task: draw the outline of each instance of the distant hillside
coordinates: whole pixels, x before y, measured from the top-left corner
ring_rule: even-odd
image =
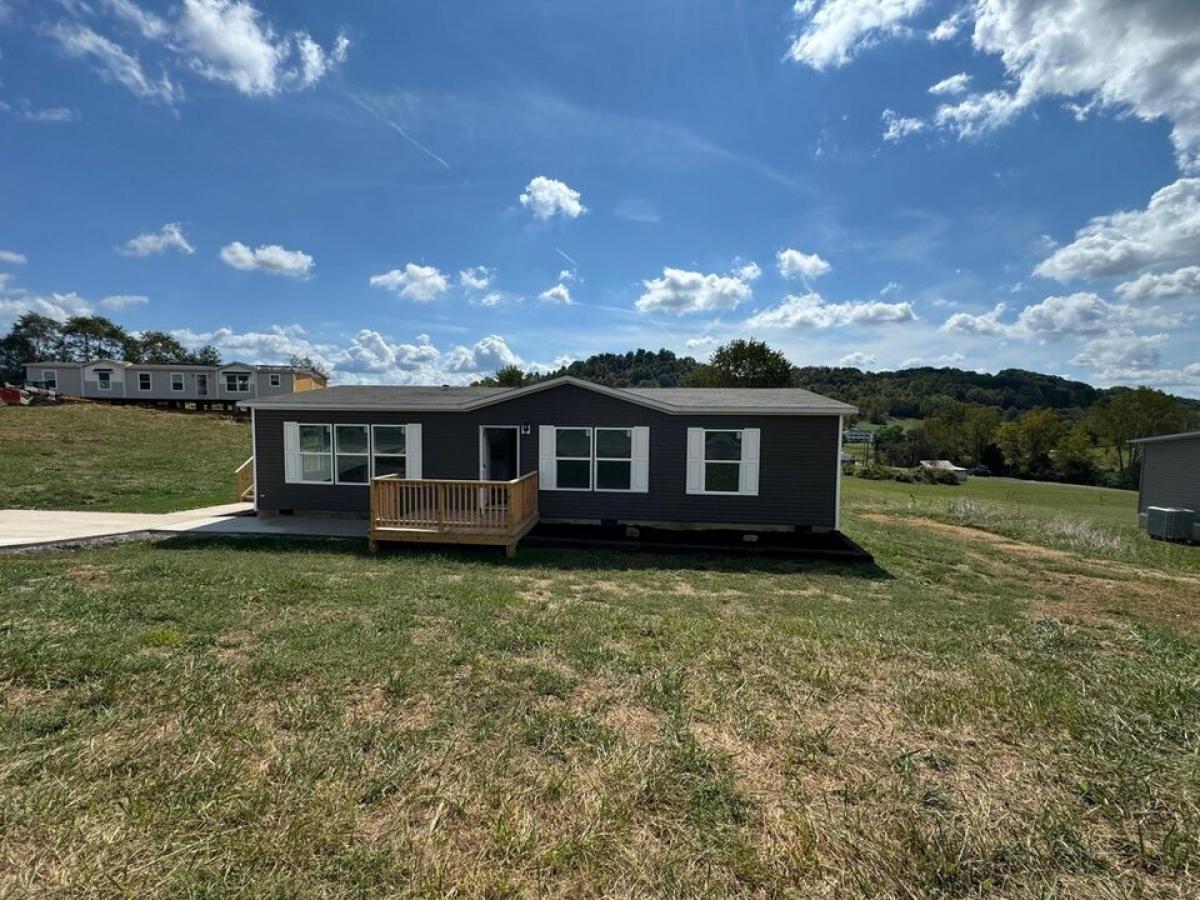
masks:
[[[1103,396],[1123,388],[1101,389],[1080,381],[1019,369],[1006,369],[992,375],[954,368],[923,367],[890,371],[869,372],[849,367],[812,366],[793,368],[793,384],[858,406],[865,416],[881,419],[885,417],[922,418],[931,413],[939,400],[950,399],[1020,412],[1040,406],[1062,411],[1085,411]],[[652,351],[640,349],[623,354],[606,353],[592,356],[546,374],[542,378],[570,375],[614,387],[643,386],[673,387],[686,385],[689,377],[701,365],[696,359],[666,350]],[[1200,412],[1200,401],[1179,398],[1189,407]]]
[[[639,349],[623,354],[608,353],[596,355],[578,361],[543,376],[547,378],[568,375],[613,387],[668,387],[683,386],[688,376],[700,365],[693,357],[679,357],[673,352],[663,349],[656,352]]]

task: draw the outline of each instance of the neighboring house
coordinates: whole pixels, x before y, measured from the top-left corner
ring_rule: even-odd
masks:
[[[721,527],[829,531],[839,528],[842,417],[857,413],[852,406],[800,389],[609,388],[567,376],[523,388],[346,386],[241,403],[252,410],[254,499],[259,513],[331,512],[372,515],[372,538],[402,540],[441,539],[512,545],[535,521],[685,528]]]
[[[158,405],[194,404],[200,407],[232,407],[238,400],[260,398],[324,388],[327,379],[312,370],[287,366],[250,365],[236,362],[218,366],[136,364],[114,359],[98,359],[84,363],[53,361],[26,363],[26,383],[53,389],[66,395],[120,403],[140,403]]]
[[[854,427],[845,430],[843,434],[843,443],[861,443],[874,444],[875,432],[868,429]]]
[[[959,483],[966,482],[969,474],[966,468],[958,466],[947,460],[919,460],[920,467],[927,469],[952,473]]]
[[[1200,514],[1200,431],[1138,439],[1130,442],[1142,448],[1142,463],[1138,502],[1138,516],[1144,516],[1148,506],[1186,508]]]

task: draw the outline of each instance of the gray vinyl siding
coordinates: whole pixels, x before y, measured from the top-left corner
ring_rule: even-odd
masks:
[[[264,398],[291,393],[294,388],[294,375],[290,373],[280,373],[258,372],[252,378],[252,394],[256,397]],[[270,383],[272,373],[280,376],[280,386],[272,387]]]
[[[142,400],[190,401],[195,400],[212,401],[217,399],[214,389],[214,375],[190,369],[167,370],[167,369],[133,366],[126,370],[126,399]],[[202,397],[198,393],[196,379],[197,374],[208,374],[208,394]],[[171,389],[173,371],[183,375],[185,388],[181,391],[175,391]],[[140,373],[148,373],[151,377],[151,389],[147,391],[140,390]]]
[[[284,480],[283,423],[287,421],[339,424],[423,424],[423,478],[480,478],[479,426],[529,425],[529,434],[519,436],[520,469],[523,474],[538,470],[538,425],[621,427],[650,427],[649,490],[648,494],[541,490],[538,500],[542,517],[680,522],[737,523],[835,527],[839,428],[838,416],[670,415],[569,384],[471,412],[305,411],[255,410],[255,429],[258,506],[262,510],[369,512],[368,487],[288,484]],[[690,495],[686,493],[686,448],[688,427],[761,428],[759,495],[755,496]]]
[[[1184,507],[1200,512],[1200,437],[1143,444],[1143,462],[1139,495],[1139,512],[1144,512],[1148,506]]]
[[[77,367],[66,367],[31,365],[26,365],[26,382],[39,382],[43,381],[42,372],[47,371],[55,371],[57,378],[57,391],[72,396],[82,396],[81,370]]]

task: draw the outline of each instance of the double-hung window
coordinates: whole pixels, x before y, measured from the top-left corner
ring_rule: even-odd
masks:
[[[372,461],[374,477],[393,475],[403,478],[408,478],[408,457],[407,426],[396,426],[374,425],[373,430],[373,454]]]
[[[286,480],[290,482],[325,484],[333,484],[333,455],[332,428],[329,424],[285,423]]]
[[[271,373],[269,376],[269,386],[273,387],[277,387],[281,386],[281,377],[279,373]]]
[[[97,384],[99,390],[111,390],[112,384],[112,374],[111,370],[104,369],[96,370]]]
[[[57,375],[56,370],[51,369],[49,370],[42,370],[42,384],[45,389],[52,390],[57,390]]]
[[[171,373],[171,390],[174,392],[181,392],[185,390],[185,377],[183,373]]]
[[[545,490],[615,492],[647,492],[649,488],[649,427],[613,427],[553,426],[539,426],[539,485]]]
[[[555,482],[557,490],[590,490],[592,486],[591,474],[592,464],[592,428],[562,427],[555,430]]]
[[[410,479],[421,479],[421,424],[393,425],[337,424],[284,422],[285,482],[290,483],[337,485],[368,485],[373,477],[392,475]]]
[[[138,386],[140,391],[150,391],[152,388],[152,374],[148,372],[140,372],[138,375]]]
[[[242,393],[249,392],[249,375],[242,373],[229,373],[225,375],[226,385],[226,391],[230,393]]]
[[[595,462],[594,477],[595,491],[631,491],[633,481],[633,428],[595,428]]]
[[[335,479],[337,484],[369,484],[370,446],[369,429],[367,425],[335,425],[334,429],[335,447]]]
[[[699,494],[758,495],[760,430],[756,428],[727,428],[716,429],[688,428],[687,493]]]

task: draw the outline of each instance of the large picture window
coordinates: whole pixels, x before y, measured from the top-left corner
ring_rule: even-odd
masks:
[[[335,447],[335,479],[337,484],[367,484],[369,480],[370,448],[370,438],[368,425],[338,425],[334,427]]]
[[[596,491],[628,491],[632,489],[633,449],[633,430],[628,428],[595,428],[595,467],[594,482]]]
[[[389,426],[375,425],[373,429],[373,477],[395,475],[402,478],[408,477],[408,450],[406,426]]]
[[[225,375],[226,386],[226,391],[230,393],[242,393],[249,392],[249,374],[241,373],[229,373]]]
[[[389,475],[410,479],[422,478],[421,442],[422,425],[418,423],[399,425],[337,424],[284,422],[285,481],[289,483],[321,484],[347,486],[367,486],[372,478]]]
[[[591,478],[592,448],[592,430],[588,428],[557,428],[555,432],[555,482],[558,490],[590,490],[592,485]]]
[[[299,480],[303,482],[329,483],[333,481],[331,425],[299,424],[298,429]]]

